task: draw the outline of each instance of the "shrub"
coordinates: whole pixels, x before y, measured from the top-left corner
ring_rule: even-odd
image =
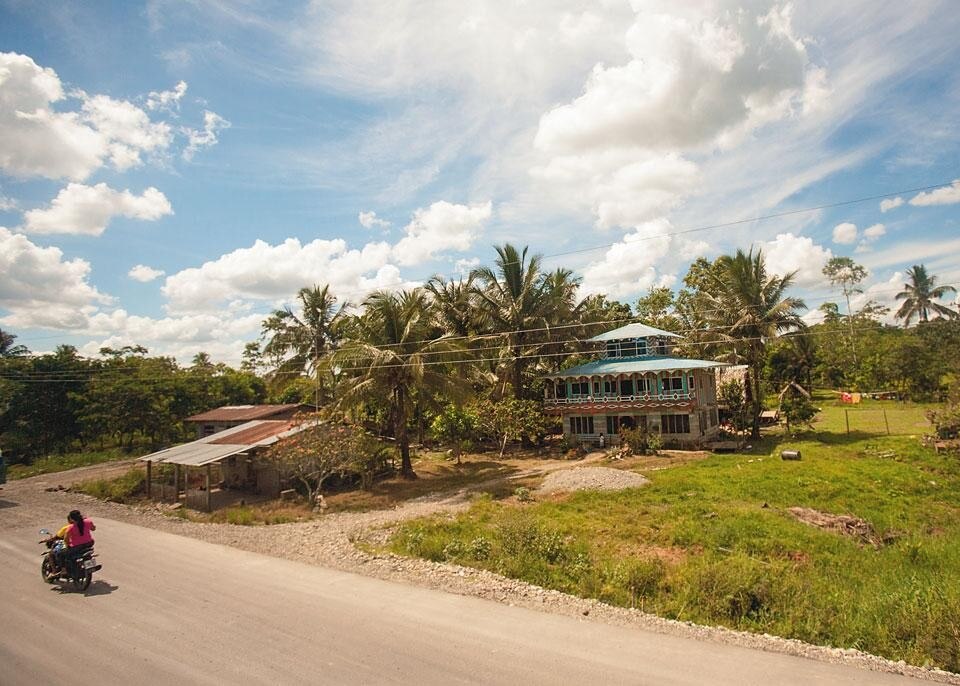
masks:
[[[642,558],[631,562],[625,571],[624,583],[630,594],[632,606],[636,607],[637,601],[652,597],[656,594],[666,575],[666,567],[662,560],[655,558]]]
[[[630,449],[633,454],[638,455],[656,455],[662,445],[660,434],[648,431],[645,427],[633,428],[634,429],[623,427],[621,431],[622,440]]]
[[[488,539],[482,536],[479,536],[470,541],[468,548],[469,555],[476,560],[481,561],[488,560],[492,552],[492,544]]]
[[[515,489],[514,494],[519,502],[531,502],[533,499],[531,493],[529,489],[525,487],[519,487]]]
[[[111,502],[124,503],[144,494],[146,490],[146,480],[145,473],[139,469],[133,469],[123,475],[112,479],[106,479],[87,481],[73,487],[72,490],[87,494],[99,499]]]

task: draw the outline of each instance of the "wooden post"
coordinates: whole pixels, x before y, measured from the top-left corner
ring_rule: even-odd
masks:
[[[849,415],[849,410],[845,410],[846,428],[846,432],[849,436],[850,432]]]
[[[152,469],[152,461],[148,460],[146,464],[146,494],[148,499],[152,498],[151,497]]]
[[[883,408],[883,413],[886,429],[887,434],[889,437],[890,433],[890,429],[887,414],[885,408]]]
[[[174,486],[175,494],[174,503],[179,502],[181,475],[181,464],[175,464],[175,473]]]
[[[211,464],[208,463],[206,466],[205,477],[205,485],[206,489],[205,500],[205,508],[207,512],[211,512]]]

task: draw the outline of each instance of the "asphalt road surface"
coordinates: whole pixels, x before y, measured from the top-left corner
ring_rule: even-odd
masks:
[[[96,548],[103,567],[86,594],[45,584],[40,577],[39,527],[9,526],[0,527],[0,685],[65,683],[92,685],[131,684],[461,684],[737,684],[920,684],[929,682],[773,653],[573,619],[272,558],[105,519],[97,520]]]

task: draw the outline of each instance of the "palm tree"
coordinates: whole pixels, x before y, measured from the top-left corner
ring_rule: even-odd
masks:
[[[496,270],[486,267],[477,268],[471,275],[479,284],[475,291],[481,309],[488,319],[491,333],[499,334],[502,342],[500,357],[513,387],[513,394],[516,399],[522,399],[524,394],[523,378],[525,369],[536,359],[537,351],[535,346],[529,345],[544,337],[537,336],[534,330],[543,331],[549,324],[549,315],[550,304],[541,269],[541,256],[534,255],[527,259],[527,246],[520,252],[508,242],[501,247],[495,247],[498,256],[495,262]]]
[[[906,271],[911,283],[904,284],[904,290],[897,294],[894,298],[905,301],[895,315],[897,319],[903,319],[905,326],[909,326],[912,319],[917,316],[921,323],[929,322],[929,313],[936,313],[937,318],[955,319],[959,316],[955,310],[934,301],[943,297],[948,293],[956,293],[954,286],[946,285],[937,286],[937,277],[933,275],[928,275],[926,269],[923,265],[915,265]]]
[[[21,357],[29,354],[29,350],[24,345],[13,345],[17,336],[6,332],[0,329],[0,357]]]
[[[481,325],[476,304],[476,297],[472,274],[465,279],[447,281],[441,276],[437,275],[428,280],[425,286],[432,298],[438,326],[452,336],[465,338],[476,334]]]
[[[766,341],[785,331],[801,328],[803,323],[796,311],[806,307],[801,299],[785,296],[786,290],[792,285],[796,272],[781,276],[768,276],[761,249],[754,254],[752,247],[748,254],[739,249],[734,256],[724,255],[717,259],[717,269],[711,277],[710,290],[705,294],[711,306],[709,316],[721,331],[724,339],[732,346],[731,355],[735,361],[741,360],[750,366],[753,420],[751,438],[760,438],[759,423],[762,406],[762,380],[764,371]]]
[[[433,309],[425,291],[420,288],[399,293],[376,291],[363,302],[365,311],[356,323],[355,338],[345,339],[340,349],[331,358],[333,363],[341,366],[344,373],[355,378],[340,395],[337,406],[362,406],[373,401],[386,400],[390,410],[390,422],[401,456],[401,474],[406,478],[416,478],[410,458],[410,441],[408,431],[408,421],[417,402],[436,396],[456,398],[462,395],[464,385],[444,367],[442,353],[454,353],[460,347],[443,337],[434,338]]]
[[[278,381],[277,386],[281,388],[305,371],[316,378],[316,405],[320,405],[322,383],[321,378],[322,364],[327,354],[336,348],[340,335],[339,329],[344,317],[344,310],[349,307],[349,302],[336,307],[337,299],[329,292],[329,285],[316,286],[312,288],[306,287],[300,289],[296,297],[300,302],[300,314],[295,314],[290,307],[277,310],[264,321],[262,327],[263,335],[270,337],[263,350],[263,355],[276,361],[273,376]]]

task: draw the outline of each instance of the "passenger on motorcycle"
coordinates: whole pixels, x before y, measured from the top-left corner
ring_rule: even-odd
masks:
[[[67,564],[67,570],[71,576],[75,576],[75,564],[77,559],[93,546],[94,541],[92,533],[96,528],[91,519],[83,517],[78,510],[72,510],[68,516],[68,524],[56,533],[59,538],[61,533],[66,549],[61,553],[62,559]]]

